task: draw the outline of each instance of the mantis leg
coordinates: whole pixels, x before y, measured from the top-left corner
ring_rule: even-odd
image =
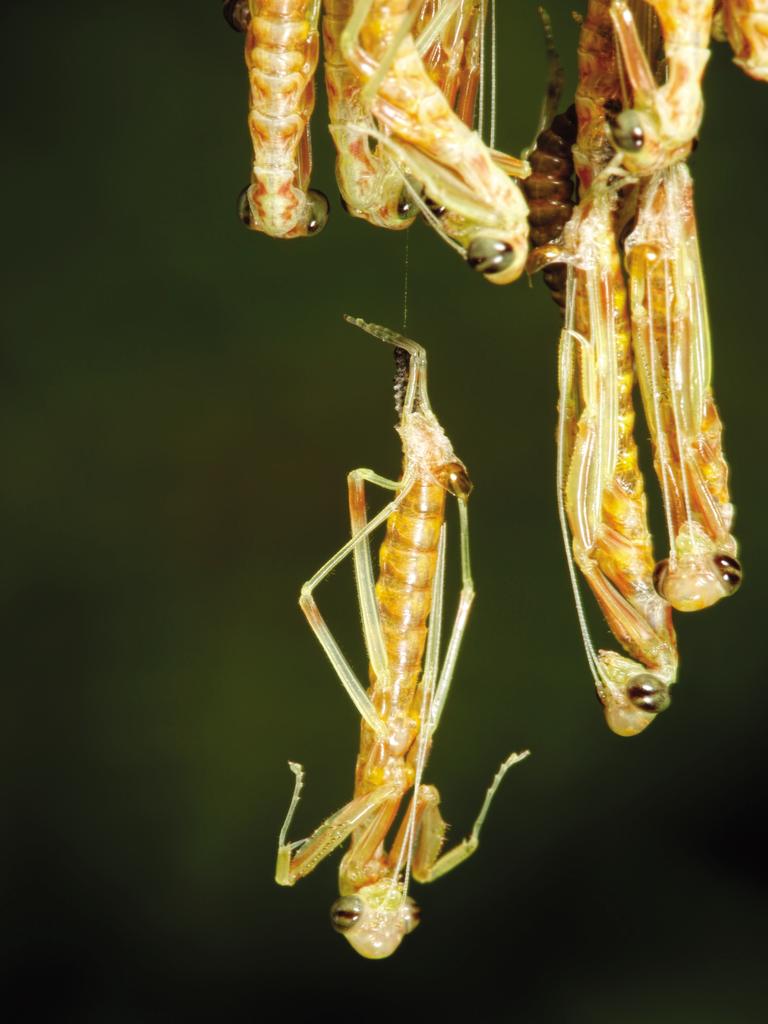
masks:
[[[462,0],[445,0],[437,13],[433,16],[424,29],[415,36],[414,43],[417,51],[422,58],[444,30],[448,22],[458,10]]]
[[[378,679],[386,678],[388,670],[386,653],[376,597],[369,538],[367,534],[353,549],[354,568],[366,646],[370,664]],[[356,469],[348,475],[349,506],[352,537],[362,535],[367,525],[365,486],[366,481],[387,489],[397,491],[399,483],[382,477],[367,469]]]
[[[299,604],[311,627],[354,705],[372,729],[380,736],[384,733],[384,724],[363,687],[343,654],[320,612],[313,595],[314,588],[343,560],[396,510],[402,501],[410,485],[410,480],[404,479],[399,485],[387,480],[386,485],[401,488],[394,500],[389,503],[320,568],[301,588]],[[371,480],[385,480],[368,470],[363,470]],[[362,573],[365,577],[365,566],[362,558]]]
[[[382,80],[390,68],[402,43],[409,34],[422,6],[422,0],[410,0],[406,13],[384,52],[381,56],[375,69],[362,89],[361,97],[365,106],[376,93]],[[352,14],[342,34],[342,51],[345,57],[352,66],[357,66],[353,56],[354,51],[358,44],[360,32],[373,4],[373,0],[357,0]]]
[[[383,804],[398,797],[399,790],[396,784],[384,785],[368,794],[355,798],[320,825],[307,840],[291,843],[286,841],[287,832],[298,804],[303,783],[303,770],[300,764],[288,762],[295,776],[294,790],[287,814],[279,835],[275,879],[279,885],[291,886],[302,877],[308,874],[349,836],[354,829],[365,822]]]
[[[446,700],[454,673],[460,647],[465,631],[470,610],[475,598],[475,591],[471,571],[467,505],[466,501],[459,500],[458,504],[460,521],[460,543],[462,586],[457,610],[442,667],[440,673],[431,710],[429,729],[431,734],[436,731]]]
[[[657,83],[638,33],[632,13],[625,0],[613,0],[610,12],[625,68],[635,99],[635,103],[641,102],[649,106],[658,89]]]
[[[478,849],[481,830],[487,816],[492,801],[507,771],[528,756],[528,751],[511,754],[500,766],[487,790],[482,806],[473,826],[470,835],[448,851],[440,855],[447,827],[439,810],[440,794],[434,786],[421,786],[413,798],[415,802],[415,836],[412,866],[413,878],[422,883],[431,882],[452,870],[471,856]],[[411,813],[405,817],[397,836],[390,856],[393,860],[399,853],[407,837],[408,825]]]

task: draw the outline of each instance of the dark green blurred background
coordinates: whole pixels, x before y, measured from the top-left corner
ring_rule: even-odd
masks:
[[[405,238],[350,220],[338,207],[323,99],[315,116],[316,185],[333,198],[332,220],[319,238],[283,243],[244,231],[233,210],[249,166],[242,42],[223,22],[217,1],[118,4],[6,3],[4,229],[7,260],[0,401],[5,552],[0,616],[5,629],[8,842],[13,850],[6,913],[11,991],[24,1002],[22,1019],[97,1022],[254,1019],[276,997],[286,1019],[307,1020],[319,1009],[363,1021],[415,1019],[443,997],[451,1000],[450,1020],[743,1024],[764,1020],[766,888],[763,819],[768,561],[765,422],[768,87],[747,79],[718,45],[707,78],[707,115],[694,169],[716,351],[716,387],[724,418],[747,582],[736,599],[678,624],[683,668],[671,710],[640,739],[618,740],[604,726],[583,656],[556,520],[554,485],[557,315],[540,282],[493,289],[419,224],[410,233],[409,332],[429,348],[433,404],[474,477],[473,548],[478,600],[428,774],[440,787],[456,840],[469,827],[492,771],[508,751],[530,746],[534,756],[511,773],[498,796],[478,856],[433,887],[416,888],[424,923],[390,962],[363,962],[328,926],[339,856],[289,891],[272,883],[276,836],[291,791],[288,757],[305,763],[309,778],[293,834],[303,835],[350,797],[358,721],[296,606],[299,586],[346,537],[345,473],[359,464],[397,473],[389,351],[340,321],[344,311],[398,327],[402,320]],[[534,131],[546,71],[534,3],[500,2],[499,147],[518,153]],[[331,623],[362,671],[362,646],[350,570],[344,567],[319,595]],[[576,0],[549,0],[572,91],[576,28],[568,14]],[[655,482],[650,480],[657,535],[662,536]],[[608,640],[591,602],[596,642]]]

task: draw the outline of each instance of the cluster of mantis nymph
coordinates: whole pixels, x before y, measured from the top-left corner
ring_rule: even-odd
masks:
[[[706,609],[739,588],[741,577],[720,422],[711,384],[711,343],[688,157],[699,135],[703,110],[702,85],[712,37],[730,42],[736,64],[753,78],[768,81],[768,0],[585,0],[579,16],[578,79],[573,106],[558,113],[563,79],[546,12],[541,12],[551,73],[537,141],[520,159],[494,149],[495,100],[487,140],[482,137],[486,32],[492,0],[227,0],[223,10],[232,27],[244,32],[253,159],[249,184],[240,196],[240,217],[251,230],[282,239],[313,236],[326,225],[330,203],[310,185],[309,127],[322,34],[331,133],[337,152],[336,174],[344,210],[379,227],[402,231],[420,216],[488,282],[505,285],[540,270],[562,312],[558,362],[557,499],[568,566],[587,659],[609,728],[623,737],[639,734],[668,707],[679,664],[671,613]],[[427,359],[422,346],[384,327],[346,318],[395,349],[395,395],[403,457],[401,478],[391,481],[364,467],[348,474],[351,538],[301,587],[300,606],[362,722],[353,797],[304,840],[287,837],[303,786],[304,768],[290,761],[295,789],[278,840],[276,881],[291,886],[349,839],[340,867],[340,895],[331,909],[332,924],[363,957],[386,958],[419,922],[419,910],[409,894],[410,880],[432,882],[473,855],[493,797],[508,769],[528,754],[510,754],[493,777],[469,836],[447,850],[438,789],[424,781],[430,751],[451,686],[474,597],[468,526],[469,475],[432,410],[427,389]],[[315,594],[322,581],[347,558],[353,567],[369,667],[368,685],[359,680],[321,614]],[[646,492],[637,456],[633,391],[638,382],[669,536],[667,552],[657,559],[648,525]],[[452,624],[442,637],[446,564],[446,501],[457,499],[461,588]],[[580,579],[590,588],[621,651],[594,649],[582,603]],[[366,488],[382,488],[390,499],[369,519]],[[369,543],[379,527],[386,529],[375,578]]]

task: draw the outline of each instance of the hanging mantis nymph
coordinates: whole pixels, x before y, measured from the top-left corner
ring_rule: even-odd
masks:
[[[341,682],[362,718],[353,798],[301,842],[288,842],[287,834],[304,780],[301,766],[290,763],[295,776],[294,794],[279,837],[276,882],[291,886],[348,839],[352,841],[340,864],[340,896],[331,909],[332,924],[362,956],[379,959],[390,955],[419,922],[419,909],[408,895],[409,879],[429,883],[459,865],[477,849],[480,832],[492,799],[506,771],[528,753],[513,754],[503,762],[491,784],[469,837],[442,854],[446,826],[439,811],[440,796],[436,787],[422,783],[428,755],[444,709],[474,594],[469,555],[467,503],[471,488],[467,472],[432,411],[427,392],[425,353],[421,346],[385,328],[349,318],[351,322],[396,348],[402,369],[396,380],[396,399],[403,398],[398,429],[404,449],[402,478],[390,481],[367,469],[354,470],[348,477],[351,538],[301,589],[300,605]],[[314,596],[315,589],[348,555],[352,555],[369,664],[369,688],[359,682],[321,615]],[[446,558],[445,496],[456,496],[459,513],[462,586],[456,615],[441,664],[441,635]],[[394,493],[391,501],[369,521],[366,515],[365,482]],[[386,535],[380,551],[378,581],[374,584],[369,542],[373,530],[386,523]],[[395,821],[410,790],[411,800],[398,826]],[[385,845],[392,830],[395,834],[388,849]]]
[[[626,290],[616,238],[621,181],[612,171],[616,163],[609,122],[621,105],[621,83],[610,18],[610,0],[590,0],[579,41],[579,80],[575,102],[578,130],[572,157],[583,194],[557,245],[543,246],[542,257],[567,267],[559,361],[558,484],[559,513],[579,621],[590,667],[609,727],[624,737],[639,733],[667,706],[678,663],[670,606],[653,588],[654,561],[643,478],[638,463],[632,399],[634,376]],[[626,653],[594,650],[582,607],[575,565],[589,585],[612,632]]]
[[[677,675],[677,653],[669,606],[653,587],[654,560],[647,522],[646,498],[633,435],[634,413],[632,406],[633,371],[626,294],[614,232],[615,192],[598,181],[582,200],[565,232],[565,251],[569,256],[565,320],[561,338],[559,365],[558,487],[561,520],[582,633],[593,676],[611,730],[623,736],[641,732],[669,702],[669,689]],[[571,560],[568,526],[570,530],[573,558],[596,598],[612,631],[630,657],[611,651],[595,652],[589,638]]]
[[[662,492],[670,540],[670,556],[656,567],[656,590],[679,611],[692,611],[707,607],[738,589],[742,575],[731,527],[734,512],[728,492],[728,468],[723,455],[721,440],[722,429],[711,387],[711,340],[693,203],[693,184],[686,164],[679,163],[653,176],[643,187],[635,228],[625,241],[626,263],[630,281],[632,331],[637,369]]]

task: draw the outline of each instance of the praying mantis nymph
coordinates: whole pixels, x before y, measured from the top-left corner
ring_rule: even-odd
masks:
[[[353,470],[348,478],[352,538],[301,587],[300,606],[362,720],[353,798],[301,842],[288,842],[287,835],[303,783],[303,768],[290,762],[295,778],[293,797],[279,837],[276,882],[291,886],[350,837],[351,843],[341,862],[339,877],[340,896],[331,909],[332,924],[362,956],[379,959],[390,955],[419,921],[419,910],[408,894],[410,875],[420,882],[431,882],[459,865],[477,849],[481,829],[493,797],[507,770],[528,754],[512,754],[501,765],[490,786],[469,837],[441,853],[446,827],[439,810],[440,796],[436,787],[422,782],[428,755],[446,703],[475,591],[470,567],[467,502],[471,489],[470,478],[432,410],[427,393],[426,356],[423,347],[383,327],[347,318],[374,336],[394,346],[401,357],[401,372],[396,381],[396,397],[403,395],[398,430],[403,446],[403,470],[400,480],[389,480],[368,469]],[[320,612],[315,599],[316,587],[348,556],[352,555],[369,666],[369,685],[366,689],[356,677]],[[445,496],[456,496],[459,513],[462,586],[455,620],[441,661],[441,635],[446,556]],[[392,499],[373,519],[367,520],[365,483],[374,484],[394,493]],[[380,551],[378,581],[374,583],[369,544],[372,531],[386,523],[386,535]],[[385,844],[408,792],[413,794],[388,850]]]

